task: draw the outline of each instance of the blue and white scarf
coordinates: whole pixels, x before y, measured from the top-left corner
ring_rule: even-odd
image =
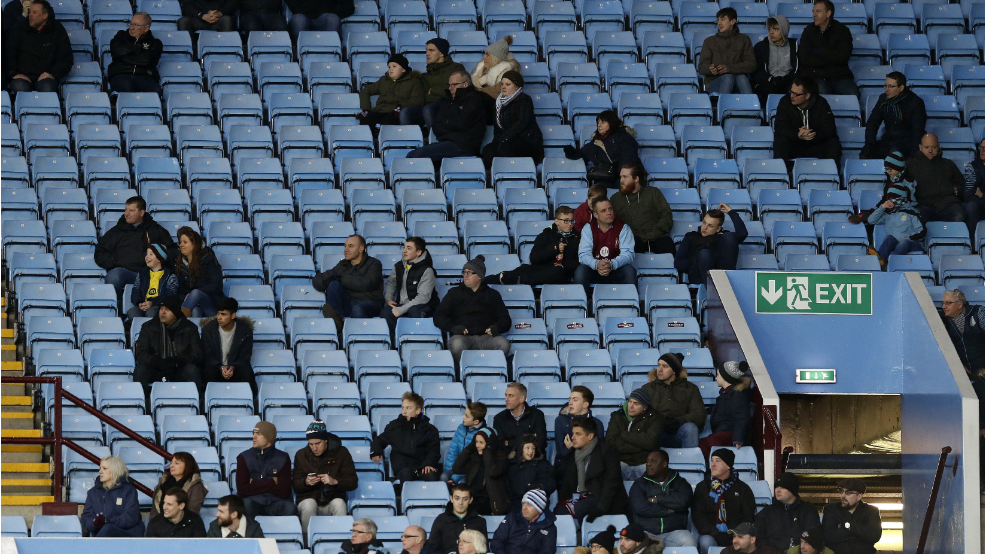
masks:
[[[501,120],[501,110],[517,97],[523,92],[523,87],[519,87],[514,93],[508,96],[504,96],[502,93],[497,97],[495,106],[496,108],[496,123],[498,127],[503,128]]]

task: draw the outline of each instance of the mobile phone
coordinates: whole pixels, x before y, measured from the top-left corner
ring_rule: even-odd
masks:
[[[317,476],[317,474],[315,473],[308,473],[307,475],[308,477]]]

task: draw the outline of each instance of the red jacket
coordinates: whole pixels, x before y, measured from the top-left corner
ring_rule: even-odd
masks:
[[[581,232],[582,228],[593,219],[593,214],[585,201],[574,210],[574,217],[575,221],[573,225],[575,231]]]

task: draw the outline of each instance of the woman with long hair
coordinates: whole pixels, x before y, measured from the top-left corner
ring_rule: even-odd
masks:
[[[137,496],[137,491],[130,480],[125,463],[119,457],[110,455],[100,460],[98,477],[95,484],[88,492],[81,518],[81,522],[91,537],[142,537],[145,531]]]
[[[483,428],[476,433],[471,444],[465,448],[456,460],[452,470],[454,474],[466,475],[463,483],[470,486],[473,499],[472,506],[480,515],[503,515],[509,511],[509,501],[505,482],[508,464],[506,448],[501,448],[495,431],[489,428]]]
[[[590,181],[614,187],[618,186],[620,169],[627,164],[640,163],[635,130],[625,125],[614,110],[603,110],[597,117],[597,129],[589,140],[579,149],[569,145],[564,147],[565,156],[570,159],[584,159],[589,168],[588,173]]]
[[[481,61],[477,62],[471,74],[473,85],[478,91],[484,92],[495,99],[501,94],[501,79],[507,71],[521,72],[521,67],[519,63],[509,51],[509,47],[513,41],[513,37],[509,34],[488,46]]]
[[[493,140],[481,152],[486,167],[491,168],[494,157],[529,157],[534,159],[535,163],[539,163],[544,157],[543,137],[534,113],[533,99],[523,91],[524,80],[518,71],[507,71],[501,79],[501,91],[495,102],[495,120]]]
[[[204,245],[203,237],[192,228],[185,226],[178,230],[178,246],[180,254],[177,261],[175,272],[178,276],[178,294],[182,301],[182,311],[186,317],[206,317],[216,315],[215,304],[223,296],[223,281],[222,270],[217,258],[212,249]]]
[[[539,447],[536,435],[524,435],[521,442],[521,447],[519,451],[520,459],[518,463],[510,465],[508,485],[511,502],[519,502],[527,491],[537,489],[544,490],[549,497],[556,489],[556,482],[554,476],[554,467],[546,458],[545,452]]]
[[[201,478],[199,467],[194,457],[189,452],[175,452],[170,465],[165,471],[153,493],[153,501],[150,513],[151,518],[163,511],[162,507],[165,492],[173,488],[180,488],[188,494],[188,501],[185,509],[198,514],[204,502],[207,490]]]

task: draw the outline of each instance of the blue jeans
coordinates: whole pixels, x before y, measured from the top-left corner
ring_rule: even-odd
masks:
[[[748,75],[743,75],[724,74],[718,76],[710,83],[706,84],[707,93],[729,94],[735,92],[742,94],[752,94],[753,90]]]
[[[326,301],[340,316],[344,317],[367,318],[377,317],[381,309],[379,302],[373,301],[352,302],[349,297],[349,293],[343,286],[339,280],[334,280],[328,286],[326,292]]]
[[[620,462],[621,470],[623,481],[634,481],[645,475],[646,468],[646,464],[636,465],[629,465],[624,462]]]
[[[694,423],[683,423],[676,433],[664,433],[662,440],[663,447],[678,448],[693,448],[699,446],[699,437],[700,431]]]
[[[16,78],[11,80],[9,87],[11,91],[15,93],[20,92],[28,92],[32,91],[45,92],[58,92],[59,88],[59,81],[54,78],[39,79],[33,82],[29,80]]]
[[[686,530],[678,530],[666,533],[654,535],[650,535],[650,536],[663,541],[667,547],[688,547],[697,546],[697,542],[691,532],[685,529]]]
[[[822,79],[816,79],[818,90],[820,94],[847,95],[851,95],[860,96],[860,92],[853,79],[846,79],[834,81]]]
[[[739,252],[739,242],[734,232],[722,233],[717,246],[700,250],[694,263],[686,269],[690,284],[706,284],[707,274],[711,269],[735,270]]]
[[[410,151],[407,155],[408,158],[430,158],[436,169],[440,169],[441,162],[444,158],[463,157],[467,157],[473,155],[457,143],[447,141],[445,142],[437,142],[420,147]]]
[[[186,308],[192,311],[192,317],[207,317],[216,316],[216,312],[212,298],[198,288],[190,292],[184,300],[182,304],[182,308]]]
[[[422,125],[431,128],[433,120],[439,106],[439,102],[433,102],[424,106],[413,106],[402,108],[400,115],[400,125]]]
[[[700,554],[707,554],[710,548],[718,546],[718,544],[714,537],[707,535],[701,535],[698,540],[698,549]]]
[[[636,272],[634,267],[630,264],[618,268],[612,271],[606,276],[601,276],[597,270],[583,264],[579,265],[574,274],[573,280],[575,284],[579,284],[585,287],[586,293],[590,293],[591,284],[636,284]]]
[[[341,20],[338,15],[331,13],[325,13],[315,18],[310,18],[302,14],[294,14],[288,23],[289,32],[295,42],[296,42],[300,32],[305,31],[331,31],[338,32],[341,27]]]
[[[433,310],[430,306],[424,305],[416,305],[409,308],[407,312],[402,317],[415,319],[416,318],[427,318],[432,317]],[[391,333],[395,332],[395,328],[398,318],[393,315],[392,308],[388,305],[384,304],[379,316],[387,320]]]
[[[252,519],[259,515],[268,516],[286,516],[297,515],[297,508],[291,500],[281,499],[275,497],[269,493],[243,498],[245,511],[247,516]]]
[[[122,267],[118,267],[107,271],[105,279],[106,284],[113,285],[116,291],[118,301],[122,307],[122,297],[126,284],[134,284],[137,278],[138,273]]]
[[[891,254],[897,254],[904,255],[910,252],[916,251],[923,252],[923,246],[919,241],[907,239],[900,242],[895,236],[888,235],[878,249],[878,254],[883,260],[887,260]]]

